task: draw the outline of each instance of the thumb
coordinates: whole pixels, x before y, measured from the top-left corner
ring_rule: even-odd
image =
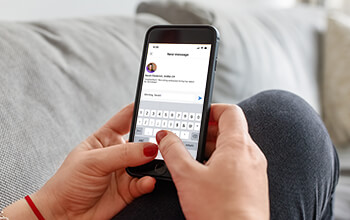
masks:
[[[97,168],[104,173],[110,173],[122,168],[137,166],[142,165],[151,161],[155,158],[158,152],[158,146],[153,143],[125,143],[127,144],[122,144],[106,147],[108,148],[101,148],[92,150],[92,160],[90,160],[93,164]]]
[[[169,131],[162,130],[157,133],[156,138],[158,143],[159,149],[170,172],[172,176],[190,172],[198,165],[197,161],[193,159],[189,152],[186,149],[183,143],[179,137],[173,133]]]

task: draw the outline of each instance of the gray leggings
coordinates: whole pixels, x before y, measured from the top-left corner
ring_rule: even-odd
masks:
[[[272,90],[260,93],[244,101],[239,104],[246,116],[248,122],[250,135],[264,153],[268,161],[269,194],[270,198],[271,219],[282,220],[293,219],[297,220],[304,219],[308,220],[317,219],[332,219],[333,197],[339,174],[339,167],[337,154],[326,129],[318,114],[300,97],[285,91]],[[184,219],[178,199],[176,189],[172,183],[158,181],[154,192],[137,199],[118,214],[114,219]]]

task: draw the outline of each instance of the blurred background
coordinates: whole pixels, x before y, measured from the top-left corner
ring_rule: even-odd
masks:
[[[0,0],[0,19],[5,20],[31,20],[57,18],[78,17],[96,15],[116,14],[123,15],[130,15],[134,14],[137,6],[143,0],[129,0],[125,1],[119,0],[59,0],[61,1],[53,0]],[[240,0],[222,1],[218,1],[219,5],[216,1],[204,0],[189,0],[192,2],[212,7],[225,7],[230,6],[242,8],[255,8],[266,7],[281,8],[292,7],[301,2],[311,3],[317,5],[321,5],[330,8],[335,8],[350,11],[350,5],[349,0],[280,0],[250,0],[244,1]],[[179,0],[183,2],[186,0]]]
[[[70,150],[124,105],[133,101],[144,34],[147,28],[154,24],[211,24],[217,27],[221,34],[219,56],[213,98],[214,102],[236,103],[261,91],[269,89],[281,89],[293,92],[306,100],[320,115],[325,123],[339,154],[341,171],[341,177],[336,191],[335,214],[337,220],[350,220],[350,0],[160,0],[156,1],[134,0],[0,0],[0,105],[0,131],[6,131],[7,135],[0,136],[0,160],[7,163],[0,163],[0,196],[0,208],[38,189],[55,171]]]

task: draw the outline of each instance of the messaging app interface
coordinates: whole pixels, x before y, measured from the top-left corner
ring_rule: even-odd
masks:
[[[202,113],[211,48],[211,44],[178,44],[150,43],[148,49],[142,87],[136,128],[134,142],[152,142],[156,143],[156,133],[161,130],[168,130],[174,132],[181,140],[194,159],[197,155],[198,143],[202,117]],[[156,159],[163,159],[159,151]]]

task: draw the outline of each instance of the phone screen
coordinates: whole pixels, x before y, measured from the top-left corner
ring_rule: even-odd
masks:
[[[135,130],[134,142],[151,142],[156,143],[156,133],[161,130],[169,130],[176,134],[183,142],[192,157],[196,159],[202,119],[202,115],[211,48],[211,44],[182,44],[160,43],[149,43],[144,71],[140,100]],[[162,160],[163,159],[159,151],[156,159]]]

